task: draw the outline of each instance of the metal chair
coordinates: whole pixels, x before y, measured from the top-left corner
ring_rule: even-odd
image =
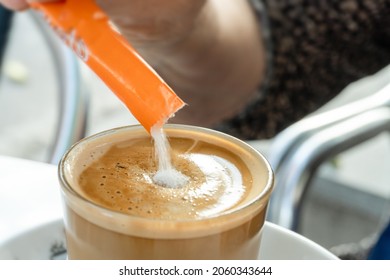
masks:
[[[302,120],[291,126],[277,136],[270,148],[269,157],[270,162],[274,169],[276,176],[276,184],[269,208],[268,220],[275,223],[296,231],[298,230],[302,205],[311,181],[318,167],[329,158],[353,147],[385,131],[390,131],[390,84],[368,97],[320,114]]]
[[[50,50],[51,55],[54,60],[59,82],[58,86],[58,90],[60,98],[59,104],[58,124],[56,134],[49,157],[47,161],[54,164],[57,164],[65,152],[71,145],[85,136],[89,102],[86,85],[83,82],[79,62],[77,58],[73,53],[58,37],[50,28],[47,23],[43,20],[41,16],[31,11],[30,13],[33,20],[42,34]]]

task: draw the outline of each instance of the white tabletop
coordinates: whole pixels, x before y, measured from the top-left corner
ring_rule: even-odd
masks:
[[[54,165],[21,159],[10,157],[0,156],[0,176],[1,180],[0,189],[0,242],[37,225],[61,218],[62,213],[59,183],[57,179],[57,167]]]
[[[0,176],[1,180],[0,191],[0,252],[0,259],[6,256],[13,256],[17,254],[19,258],[42,258],[42,253],[38,250],[39,254],[26,252],[26,249],[38,246],[42,248],[47,247],[50,238],[63,238],[57,236],[63,233],[62,226],[62,204],[60,194],[60,189],[57,177],[57,166],[44,163],[9,157],[0,156]],[[335,256],[317,244],[296,233],[267,222],[264,228],[263,238],[260,255],[267,259],[337,259]],[[35,242],[30,242],[33,235]]]

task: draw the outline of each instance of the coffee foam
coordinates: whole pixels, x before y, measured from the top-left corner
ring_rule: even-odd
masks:
[[[80,215],[98,225],[123,233],[152,238],[157,230],[162,238],[190,237],[210,234],[212,230],[206,225],[209,224],[219,231],[225,228],[230,228],[251,218],[265,207],[268,194],[262,199],[257,199],[263,188],[270,189],[269,182],[272,171],[257,156],[253,156],[253,149],[244,145],[222,140],[208,133],[204,135],[194,132],[168,130],[171,141],[175,142],[175,152],[172,156],[172,162],[182,173],[190,178],[190,182],[198,181],[198,186],[190,185],[179,189],[164,188],[153,183],[152,177],[157,171],[156,162],[151,148],[152,142],[145,146],[147,135],[138,132],[140,140],[129,140],[125,131],[119,131],[103,140],[93,139],[74,149],[71,155],[68,155],[69,161],[65,166],[74,166],[73,171],[67,173],[67,180],[82,197],[96,202],[86,205],[81,200],[78,202],[68,201],[71,207]],[[85,172],[92,172],[87,176],[96,180],[89,191],[82,183],[79,184],[77,178],[69,175],[85,176]],[[129,145],[135,145],[134,152],[124,160],[118,161],[116,156],[123,155],[123,151],[129,148]],[[100,165],[96,158],[108,157],[109,168]],[[126,182],[131,176],[138,183],[129,189]],[[202,171],[203,166],[216,170],[218,175]],[[114,188],[105,188],[110,185],[115,186],[112,182],[123,182]],[[220,186],[225,185],[228,180],[231,187],[227,190]],[[237,209],[241,209],[241,213],[234,214]],[[134,130],[131,135],[137,138]],[[206,137],[200,141],[195,139]],[[114,141],[116,146],[110,146]],[[145,161],[145,155],[150,159]],[[109,218],[115,215],[115,219]],[[108,209],[114,210],[115,214]]]
[[[246,194],[246,189],[251,181],[250,174],[246,169],[239,170],[236,165],[219,156],[204,154],[197,147],[205,144],[201,143],[193,145],[193,151],[188,151],[183,154],[178,154],[176,149],[183,150],[180,138],[171,138],[173,167],[184,175],[187,180],[186,184],[177,188],[165,188],[155,182],[154,178],[160,174],[153,156],[153,147],[150,142],[144,143],[138,141],[126,143],[119,143],[101,155],[99,159],[86,167],[80,175],[78,183],[81,191],[85,197],[104,207],[121,212],[141,217],[150,217],[162,219],[175,220],[191,219],[216,215],[233,207],[243,199]],[[246,180],[242,181],[244,173]]]

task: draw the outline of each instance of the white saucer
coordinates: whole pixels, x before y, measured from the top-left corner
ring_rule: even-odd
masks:
[[[59,259],[65,259],[66,255],[64,231],[62,220],[55,220],[55,221],[42,225],[36,227],[10,239],[0,245],[0,259],[21,259],[25,260],[34,259],[40,260]],[[266,222],[264,229],[261,249],[259,259],[268,260],[300,260],[304,259],[327,260],[338,259],[327,250],[308,239],[298,234],[271,223]]]

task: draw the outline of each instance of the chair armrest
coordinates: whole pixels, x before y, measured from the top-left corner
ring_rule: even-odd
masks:
[[[285,227],[296,231],[299,223],[299,217],[303,199],[311,180],[319,166],[325,161],[331,157],[349,149],[383,132],[390,132],[390,108],[384,106],[359,113],[356,110],[353,116],[324,125],[320,128],[311,130],[312,134],[301,137],[299,143],[295,142],[295,148],[286,155],[280,163],[276,176],[276,185],[271,200],[268,215],[270,221]],[[390,94],[390,87],[387,87],[387,99]],[[373,103],[368,106],[364,108],[372,107]],[[381,91],[381,95],[384,95],[384,91]]]
[[[308,117],[292,125],[277,135],[271,145],[268,158],[273,169],[277,172],[284,160],[301,142],[320,131],[326,128],[369,110],[385,106],[390,106],[390,83],[376,93],[367,97],[319,114]]]
[[[49,157],[47,161],[54,164],[58,163],[62,156],[71,145],[85,136],[87,118],[89,102],[85,83],[83,83],[78,60],[74,54],[59,38],[43,19],[40,15],[33,11],[29,11],[38,28],[41,32],[49,48],[54,61],[58,78],[59,105],[58,116],[58,124],[56,134]]]

